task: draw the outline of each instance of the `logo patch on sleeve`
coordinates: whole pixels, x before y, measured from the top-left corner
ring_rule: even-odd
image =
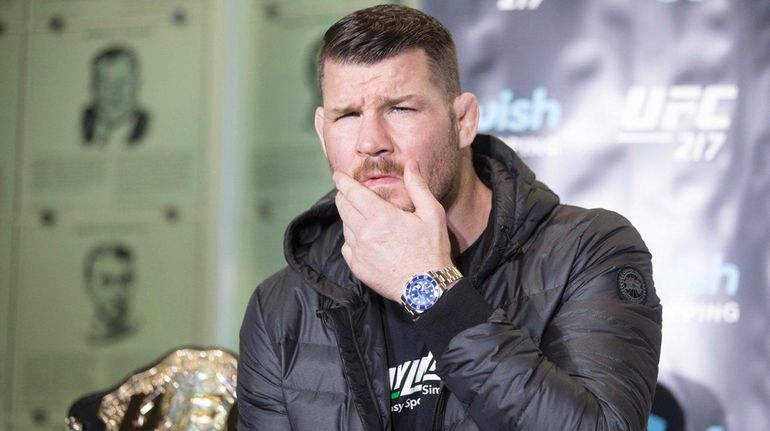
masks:
[[[645,280],[640,271],[632,267],[625,267],[618,272],[618,290],[620,298],[626,302],[641,304],[645,303],[648,294]]]

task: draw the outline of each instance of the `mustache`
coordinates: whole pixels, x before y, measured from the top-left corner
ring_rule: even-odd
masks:
[[[360,166],[355,169],[353,173],[353,177],[356,181],[360,182],[369,177],[376,176],[394,176],[403,177],[404,167],[398,162],[388,158],[366,158]]]

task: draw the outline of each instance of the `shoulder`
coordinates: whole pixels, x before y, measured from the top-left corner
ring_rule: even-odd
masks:
[[[628,219],[616,212],[600,208],[589,209],[567,205],[558,205],[547,220],[541,227],[538,236],[547,244],[551,244],[558,249],[569,249],[571,253],[581,253],[597,247],[630,247],[647,253],[647,248],[638,231]]]
[[[288,306],[297,300],[297,297],[306,297],[312,290],[307,281],[296,271],[288,267],[285,267],[267,278],[263,281],[254,289],[250,302],[261,307],[262,309],[268,311],[278,309]]]
[[[549,225],[557,226],[561,226],[572,229],[578,229],[577,233],[582,234],[607,230],[611,231],[618,228],[629,228],[633,229],[631,222],[619,213],[609,210],[601,208],[595,208],[589,209],[570,205],[560,204],[554,210],[549,220]]]
[[[290,268],[283,268],[260,283],[253,292],[246,308],[241,331],[250,331],[257,327],[264,332],[273,340],[281,340],[287,338],[294,338],[295,334],[288,333],[300,322],[310,316],[315,317],[315,311],[318,307],[318,295],[304,278],[298,273]]]
[[[623,242],[628,244],[632,244],[645,250],[646,248],[638,232],[628,219],[615,212],[601,208],[589,209],[574,206],[559,204],[551,213],[548,218],[541,223],[530,242],[530,249],[547,249],[551,252],[557,252],[561,251],[570,254],[576,253],[588,246],[596,245],[606,241],[613,243]]]
[[[611,247],[615,253],[638,252],[646,253],[649,258],[649,252],[639,232],[628,219],[616,212],[604,209],[587,209],[567,206],[564,210],[565,213],[571,213],[575,223],[578,246],[577,252],[582,253],[598,252]]]
[[[568,298],[572,294],[582,296],[593,290],[601,290],[603,295],[611,292],[615,296],[619,278],[629,274],[640,277],[646,287],[651,291],[653,285],[651,255],[640,234],[628,219],[616,212],[604,209],[588,209],[567,205],[559,205],[539,228],[537,233],[524,250],[532,261],[541,262],[554,285],[564,286]],[[625,268],[632,268],[624,273]]]

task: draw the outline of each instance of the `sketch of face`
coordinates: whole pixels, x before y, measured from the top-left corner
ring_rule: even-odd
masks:
[[[124,332],[128,329],[131,297],[132,296],[133,270],[130,260],[120,258],[109,251],[96,256],[93,262],[87,288],[95,307],[96,320],[105,327],[107,337]]]
[[[106,58],[99,60],[95,67],[94,88],[94,97],[99,119],[109,124],[114,125],[128,118],[136,107],[139,87],[139,78],[135,65],[128,56],[123,55],[112,59]]]

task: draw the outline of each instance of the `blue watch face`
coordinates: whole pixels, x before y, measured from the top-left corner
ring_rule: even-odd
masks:
[[[436,281],[431,277],[424,274],[413,277],[407,285],[404,292],[404,299],[407,305],[416,311],[421,312],[426,310],[435,304],[440,295]]]

